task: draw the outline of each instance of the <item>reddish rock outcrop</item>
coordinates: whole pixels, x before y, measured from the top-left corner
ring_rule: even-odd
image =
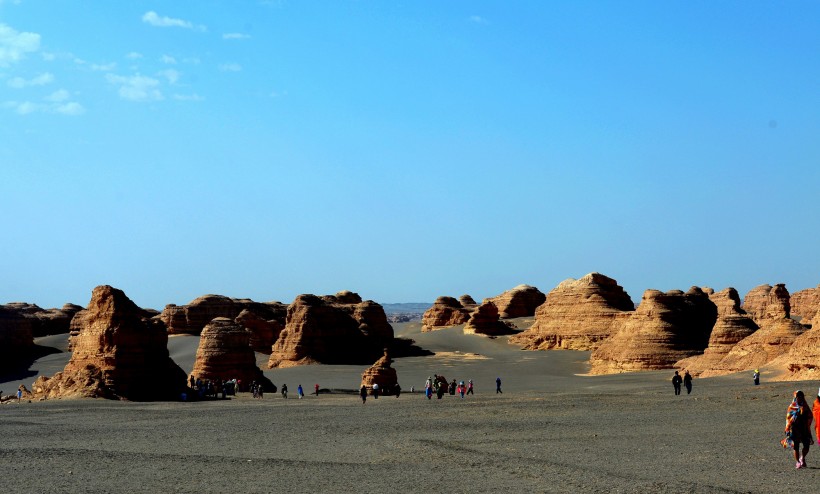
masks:
[[[488,299],[495,304],[499,312],[499,317],[506,319],[513,318],[533,316],[537,307],[544,303],[546,299],[546,295],[536,288],[531,286],[522,284],[495,297]]]
[[[73,304],[66,304],[61,308],[43,309],[34,304],[15,302],[4,305],[6,308],[16,312],[27,318],[31,325],[32,333],[33,337],[37,337],[68,333],[70,321],[76,313],[84,308]]]
[[[92,293],[92,297],[87,309],[78,313],[75,317],[78,333],[73,339],[73,353],[64,370],[51,378],[41,377],[36,381],[33,391],[37,396],[48,398],[76,396],[117,398],[133,400],[176,400],[185,388],[186,374],[170,359],[167,347],[168,337],[164,327],[144,317],[144,311],[138,307],[120,290],[107,286],[97,286]]]
[[[393,332],[380,305],[370,301],[362,301],[359,296],[350,292],[341,292],[335,296],[299,295],[288,308],[285,327],[273,346],[269,364],[270,368],[314,363],[337,364],[358,364],[371,362],[381,354],[383,348],[389,347],[393,340]]]
[[[245,383],[257,382],[262,384],[266,390],[271,390],[273,386],[270,380],[266,378],[256,364],[255,354],[249,343],[250,333],[237,323],[227,318],[216,318],[204,327],[200,335],[200,340],[192,373],[198,379],[214,381],[227,381],[235,378]]]
[[[664,293],[657,290],[647,290],[643,295],[641,303],[634,313],[625,318],[623,326],[595,350],[590,356],[591,374],[603,374],[672,368],[681,359],[701,353],[707,346],[712,328],[717,318],[717,307],[699,287],[692,287],[687,293],[677,290]]]
[[[778,284],[773,287],[767,284],[753,288],[745,297],[742,308],[747,312],[758,325],[762,325],[763,321],[770,319],[778,319],[784,317],[790,317],[790,299],[789,294],[784,284]]]
[[[817,287],[798,291],[792,294],[790,298],[791,312],[791,316],[801,318],[801,322],[807,322],[813,319],[816,314],[820,311],[820,285]]]
[[[464,294],[458,298],[459,301],[464,308],[473,309],[477,307],[478,303],[468,294]]]
[[[391,395],[396,394],[398,382],[396,370],[391,367],[392,359],[390,358],[388,349],[384,349],[383,356],[363,373],[360,386],[364,386],[371,390],[374,383],[379,385],[381,395]]]
[[[236,319],[243,310],[251,311],[260,318],[268,321],[274,320],[283,325],[287,306],[278,302],[261,303],[246,299],[233,299],[225,296],[209,294],[199,297],[183,307],[172,304],[167,305],[158,318],[166,325],[169,334],[185,334],[198,335],[206,325],[215,318],[220,317]]]
[[[422,332],[427,332],[454,326],[464,324],[469,320],[470,310],[465,308],[457,299],[447,296],[442,296],[437,298],[432,306],[422,315]]]
[[[267,320],[252,310],[243,309],[235,319],[235,322],[244,328],[249,334],[249,343],[251,348],[256,351],[262,353],[270,354],[272,350],[272,345],[278,338],[284,326],[278,321],[274,319]]]
[[[509,338],[509,343],[520,345],[529,350],[565,349],[580,350],[592,350],[621,327],[627,316],[634,312],[634,304],[630,297],[615,280],[598,273],[590,273],[577,280],[569,279],[562,282],[546,296],[546,301],[536,309],[535,321],[529,330]]]
[[[708,346],[703,354],[687,358],[676,363],[674,367],[688,370],[692,375],[697,376],[715,367],[732,349],[738,343],[758,330],[757,324],[740,307],[740,299],[737,291],[733,288],[727,288],[719,292],[710,294],[710,300],[717,306],[717,319],[710,336]]]
[[[514,328],[504,322],[500,321],[498,309],[491,301],[484,301],[471,315],[463,329],[463,334],[476,334],[494,336],[510,334],[514,332]]]

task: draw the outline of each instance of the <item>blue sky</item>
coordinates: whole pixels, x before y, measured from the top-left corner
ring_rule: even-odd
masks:
[[[438,295],[489,297],[524,282],[548,291],[563,279],[598,271],[617,279],[637,302],[645,288],[736,287],[742,294],[757,284],[785,282],[791,292],[820,284],[817,192],[820,179],[820,5],[815,2],[628,2],[134,1],[0,0],[0,302],[29,301],[46,307],[88,302],[92,287],[107,283],[122,289],[140,305],[157,308],[208,293],[290,302],[298,293],[332,293],[347,288],[379,302],[431,301]]]

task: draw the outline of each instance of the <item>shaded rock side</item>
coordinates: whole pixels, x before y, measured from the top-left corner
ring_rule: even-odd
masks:
[[[16,311],[0,305],[0,369],[4,369],[11,368],[24,359],[30,354],[34,346],[31,321],[23,315]]]
[[[283,325],[287,306],[278,302],[261,303],[246,299],[235,299],[220,295],[209,294],[197,298],[187,305],[179,306],[172,304],[167,305],[158,317],[165,325],[169,334],[184,334],[199,335],[205,325],[215,318],[220,317],[235,319],[244,309],[252,312],[264,320],[275,320]]]
[[[739,294],[735,289],[730,287],[716,293],[710,294],[709,298],[717,306],[717,319],[710,336],[708,346],[702,355],[698,355],[684,359],[676,363],[674,367],[690,371],[692,375],[697,376],[715,367],[732,349],[738,343],[758,330],[757,324],[741,309]]]
[[[495,297],[490,298],[489,301],[493,302],[498,309],[500,318],[513,318],[533,316],[537,307],[544,303],[546,299],[546,295],[536,288],[531,286],[522,284]]]
[[[346,301],[361,300],[358,296],[345,295],[344,297],[328,296],[322,297],[306,294],[299,295],[288,308],[286,324],[279,337],[273,346],[269,364],[270,368],[316,363],[333,364],[359,364],[371,362],[377,358],[385,347],[389,347],[393,339],[393,332],[380,305],[372,301],[366,301],[355,303],[341,303],[340,300]]]
[[[813,319],[816,314],[820,311],[820,284],[818,287],[801,290],[791,294],[790,298],[791,312],[791,316],[801,318],[801,322],[805,321],[807,322]]]
[[[596,349],[590,356],[591,374],[603,374],[672,368],[679,360],[703,352],[707,346],[711,331],[717,319],[717,307],[699,287],[692,287],[686,294],[676,289],[666,293],[651,289],[646,291],[638,308],[624,320],[622,327]]]
[[[395,369],[391,367],[392,361],[388,349],[384,349],[383,356],[379,359],[369,368],[363,372],[360,386],[364,386],[371,390],[373,384],[378,384],[381,391],[380,394],[389,395],[395,394],[398,383],[397,374]]]
[[[806,327],[789,318],[783,318],[772,320],[766,320],[760,328],[751,335],[737,343],[723,359],[711,368],[700,374],[704,377],[715,376],[756,369],[764,366],[778,357],[787,353],[797,338],[806,332]]]
[[[767,284],[753,288],[748,293],[744,299],[742,307],[744,311],[748,313],[759,326],[762,326],[766,320],[775,320],[790,316],[790,298],[789,293],[784,284],[777,284],[773,287]]]
[[[468,294],[463,294],[465,295],[461,295],[458,299],[461,305],[466,308],[474,308],[478,306],[478,303]]]
[[[98,286],[93,291],[89,307],[75,316],[77,331],[72,343],[72,355],[64,370],[51,378],[43,376],[36,381],[33,391],[37,396],[49,398],[79,396],[117,398],[141,401],[156,400],[176,400],[185,389],[186,375],[170,358],[167,346],[168,337],[164,327],[144,317],[145,312],[134,304],[122,291],[110,286]]]
[[[607,338],[620,328],[628,315],[634,312],[634,304],[627,292],[613,279],[598,273],[590,273],[579,279],[567,279],[548,293],[545,303],[536,309],[534,323],[528,330],[510,338],[509,343],[520,345],[529,350],[567,349],[578,350],[594,350]]]
[[[241,326],[248,332],[250,348],[261,353],[270,354],[274,343],[278,338],[285,326],[275,319],[267,320],[252,310],[243,309],[235,319],[235,322]]]
[[[454,326],[466,323],[469,319],[471,311],[463,306],[457,299],[447,296],[441,296],[436,299],[434,303],[422,316],[422,332],[427,332]]]
[[[510,334],[515,331],[513,327],[500,320],[498,309],[493,302],[485,301],[471,314],[463,329],[463,334],[476,334],[494,336]]]
[[[245,383],[257,382],[262,383],[265,388],[269,390],[273,388],[272,384],[257,366],[255,354],[249,343],[250,333],[241,326],[229,318],[215,318],[203,328],[192,373],[195,378],[213,381],[226,381],[236,378]]]

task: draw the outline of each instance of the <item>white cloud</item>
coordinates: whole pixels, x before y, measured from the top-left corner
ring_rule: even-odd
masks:
[[[205,98],[195,93],[193,94],[188,95],[180,94],[174,94],[173,97],[175,100],[184,101],[203,101]]]
[[[112,62],[111,63],[105,64],[93,64],[89,67],[95,71],[99,71],[108,72],[114,70],[116,67],[116,63]]]
[[[47,101],[54,102],[64,102],[70,98],[70,94],[67,90],[63,89],[59,89],[43,99]]]
[[[165,69],[157,73],[166,78],[169,84],[175,84],[179,81],[180,73],[173,69]]]
[[[196,29],[201,31],[205,31],[208,29],[203,25],[195,25],[189,21],[160,15],[153,11],[147,11],[142,17],[142,21],[150,25],[157,27],[179,27],[187,29]]]
[[[247,34],[239,33],[226,33],[222,35],[222,38],[226,40],[247,39],[251,38],[251,36]]]
[[[238,72],[242,70],[242,66],[240,64],[236,63],[226,63],[218,66],[219,70],[225,72]]]
[[[144,76],[138,74],[130,77],[114,75],[110,73],[106,75],[106,80],[110,83],[119,86],[118,94],[122,99],[139,102],[156,101],[164,99],[162,94],[159,89],[160,81],[156,79]]]
[[[27,115],[35,112],[41,110],[43,106],[29,101],[20,102],[16,101],[6,101],[3,105],[4,107],[12,109],[15,112],[20,115]]]
[[[478,24],[488,24],[489,22],[484,18],[480,16],[476,15],[472,15],[467,19],[471,22]]]
[[[5,24],[0,24],[0,67],[6,67],[24,58],[26,53],[36,52],[39,48],[40,44],[40,35],[35,33],[27,32],[19,32]]]
[[[46,72],[38,75],[28,81],[21,77],[15,77],[7,81],[8,86],[16,89],[20,89],[31,86],[43,86],[49,84],[54,81],[54,76],[50,73]]]
[[[163,55],[160,59],[161,62],[167,64],[177,64],[177,62],[175,58],[171,56],[167,55]]]
[[[67,102],[69,103],[60,104],[53,107],[53,111],[61,114],[73,116],[80,115],[85,112],[85,108],[80,104],[76,102]]]
[[[127,54],[126,57],[128,59],[134,60],[143,58],[143,56],[141,53],[135,52],[132,51]]]

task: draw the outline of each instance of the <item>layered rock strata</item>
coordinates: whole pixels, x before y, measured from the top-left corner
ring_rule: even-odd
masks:
[[[478,306],[477,302],[468,294],[461,295],[458,299],[462,306],[466,308],[473,308]]]
[[[436,299],[434,303],[422,316],[422,332],[427,332],[454,326],[466,323],[469,319],[471,311],[463,306],[457,299],[447,296],[441,296]]]
[[[335,296],[320,297],[308,294],[299,295],[288,308],[285,327],[273,346],[269,364],[270,368],[314,363],[335,364],[360,364],[374,361],[385,347],[389,347],[393,340],[393,331],[380,305],[372,301],[362,301],[359,296],[348,292],[341,292]]]
[[[244,383],[259,382],[268,390],[273,388],[271,381],[264,376],[261,370],[257,367],[255,354],[249,343],[250,335],[244,328],[229,318],[215,318],[203,328],[201,334],[192,375],[199,379],[214,381],[227,381],[236,378]]]
[[[758,330],[757,324],[741,309],[739,294],[735,289],[730,287],[716,293],[710,294],[709,298],[717,306],[717,319],[711,333],[708,346],[703,354],[687,358],[676,363],[675,367],[688,370],[692,375],[697,376],[715,367],[732,349],[738,343]]]
[[[165,325],[169,334],[184,334],[199,335],[204,326],[217,317],[237,318],[244,309],[267,321],[275,321],[284,326],[287,305],[277,302],[261,303],[246,299],[233,299],[225,296],[209,294],[199,297],[186,305],[180,306],[169,303],[158,317]]]
[[[754,288],[745,296],[742,307],[754,320],[759,326],[765,320],[780,318],[782,314],[790,314],[791,309],[790,304],[790,296],[784,284],[777,284],[773,287],[767,284]]]
[[[500,317],[505,319],[510,318],[526,317],[533,316],[537,307],[544,303],[546,299],[546,295],[536,288],[531,286],[522,284],[495,297],[489,299],[498,309]]]
[[[679,360],[703,352],[707,346],[712,328],[717,318],[717,307],[699,287],[693,287],[686,293],[675,289],[666,293],[656,290],[647,290],[635,312],[626,318],[621,328],[599,346],[590,356],[591,374],[603,374],[671,368]]]
[[[387,349],[384,349],[383,356],[379,359],[369,368],[363,372],[360,386],[364,386],[369,389],[372,389],[373,384],[378,384],[380,390],[380,394],[387,395],[391,395],[396,394],[398,385],[397,375],[396,370],[391,367],[392,360]]]
[[[786,353],[765,364],[779,374],[778,378],[784,380],[820,380],[820,327],[815,326],[796,337]]]
[[[510,338],[509,343],[520,345],[529,350],[567,349],[578,350],[592,350],[596,348],[622,325],[628,315],[634,312],[634,304],[630,297],[615,280],[599,273],[590,273],[577,280],[571,278],[562,282],[547,295],[545,303],[536,309],[534,323],[528,330]]]
[[[69,326],[71,320],[76,313],[84,308],[73,304],[66,304],[61,308],[43,309],[34,304],[15,302],[4,305],[5,308],[16,312],[28,319],[31,325],[32,333],[33,337],[37,337],[68,333],[70,330]]]
[[[801,322],[810,322],[820,310],[820,286],[798,291],[792,294],[790,298],[791,312],[791,316],[801,318]]]
[[[75,316],[77,332],[72,345],[73,349],[71,358],[63,371],[50,378],[42,376],[35,383],[33,391],[37,396],[49,398],[78,396],[116,398],[141,401],[146,400],[176,400],[185,388],[186,376],[183,370],[170,359],[167,344],[168,337],[164,327],[144,317],[144,311],[135,305],[122,291],[110,286],[98,286],[93,291],[89,307]]]
[[[248,332],[250,347],[255,351],[262,353],[270,354],[272,350],[272,345],[278,338],[285,325],[274,319],[266,319],[257,313],[247,309],[243,309],[234,320],[238,324]]]
[[[514,328],[500,320],[498,309],[491,301],[484,301],[471,315],[463,329],[463,334],[476,334],[492,336],[496,336],[510,334],[514,332]]]

